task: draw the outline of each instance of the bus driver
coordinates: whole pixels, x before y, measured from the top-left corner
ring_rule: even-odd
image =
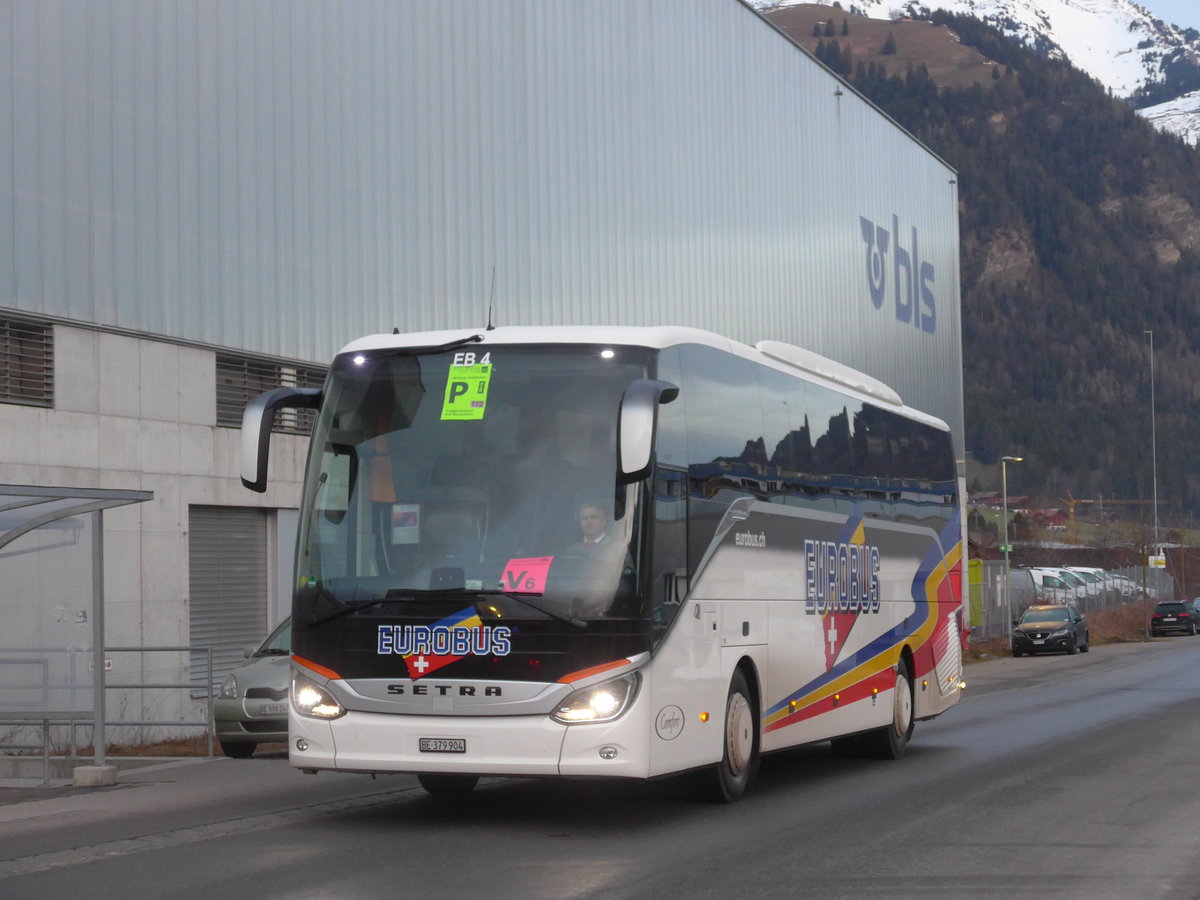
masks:
[[[584,548],[588,553],[598,553],[600,545],[606,541],[607,536],[608,517],[604,511],[599,505],[586,500],[579,508],[578,515],[582,539],[577,546]],[[609,550],[616,545],[616,540],[609,539],[605,549]]]

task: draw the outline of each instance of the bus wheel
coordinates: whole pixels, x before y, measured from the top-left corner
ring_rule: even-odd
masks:
[[[866,755],[872,758],[883,759],[899,759],[904,755],[914,727],[913,708],[913,688],[906,661],[901,658],[896,668],[893,696],[893,720],[892,724],[865,734],[860,737]]]
[[[753,697],[742,672],[738,669],[732,678],[727,699],[724,722],[723,757],[711,777],[708,792],[711,799],[717,802],[729,803],[740,799],[755,776],[758,766],[758,723]]]
[[[419,782],[424,790],[430,795],[463,795],[472,791],[478,783],[480,777],[472,775],[444,774],[433,774],[425,773],[417,775]]]

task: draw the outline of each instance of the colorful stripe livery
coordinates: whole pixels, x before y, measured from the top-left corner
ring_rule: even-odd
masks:
[[[894,688],[894,670],[904,645],[912,647],[914,661],[913,680],[918,683],[936,669],[938,661],[951,649],[951,625],[960,603],[962,551],[960,524],[957,515],[944,529],[938,541],[931,543],[912,581],[911,592],[914,609],[906,621],[918,620],[915,630],[903,622],[881,634],[845,659],[838,659],[853,627],[861,620],[867,628],[876,618],[842,611],[827,611],[821,619],[825,640],[825,672],[764,711],[763,730],[770,733]],[[860,545],[866,544],[863,518],[855,515],[848,520],[839,540]],[[954,685],[940,685],[942,692]]]

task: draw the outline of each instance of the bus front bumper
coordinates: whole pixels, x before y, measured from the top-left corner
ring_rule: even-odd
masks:
[[[647,751],[631,738],[638,730],[629,714],[611,723],[566,726],[543,716],[505,716],[483,717],[394,715],[352,711],[331,722],[290,715],[289,762],[301,769],[369,773],[435,773],[510,776],[590,776],[645,779],[648,772]]]

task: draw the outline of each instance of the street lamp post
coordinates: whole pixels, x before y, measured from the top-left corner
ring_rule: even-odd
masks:
[[[1008,649],[1012,649],[1012,612],[1010,590],[1010,554],[1011,546],[1009,542],[1008,525],[1007,483],[1006,468],[1008,462],[1020,462],[1023,458],[1011,456],[1001,456],[1002,472],[1003,526],[1004,577],[1003,586],[1004,603],[1006,611],[1006,632],[1008,636]]]
[[[1149,335],[1150,341],[1150,405],[1152,430],[1152,487],[1154,527],[1154,555],[1157,556],[1159,551],[1159,531],[1157,493],[1156,436],[1155,409],[1155,376],[1154,335],[1153,330],[1145,330],[1145,334]]]

